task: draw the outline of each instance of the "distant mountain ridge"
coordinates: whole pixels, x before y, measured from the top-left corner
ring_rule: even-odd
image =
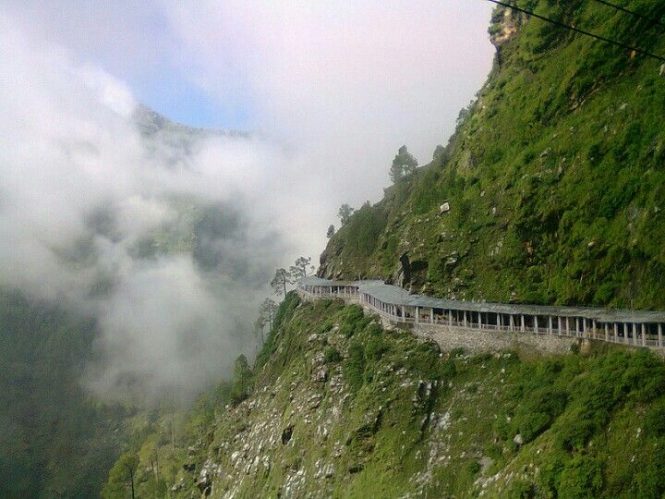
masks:
[[[144,105],[140,104],[136,106],[131,118],[141,133],[145,136],[151,136],[158,133],[185,134],[194,137],[198,136],[202,137],[215,136],[219,136],[237,138],[251,138],[250,132],[235,130],[223,130],[193,127],[173,121]]]

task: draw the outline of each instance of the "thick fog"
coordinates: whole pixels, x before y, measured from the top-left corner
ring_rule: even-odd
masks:
[[[339,204],[379,200],[393,155],[405,142],[424,165],[437,144],[446,142],[458,113],[480,87],[490,65],[493,50],[486,39],[489,5],[458,0],[403,2],[362,1],[333,3],[250,1],[181,3],[168,1],[99,3],[72,0],[51,3],[7,0],[0,8],[0,269],[0,285],[20,289],[36,299],[54,301],[97,318],[100,334],[85,385],[103,397],[154,400],[166,393],[187,397],[227,371],[239,352],[253,353],[251,325],[275,267],[288,265],[299,255],[318,257]],[[221,127],[249,129],[249,134],[212,133],[164,123],[141,106],[146,103],[200,125],[201,98],[220,115]]]
[[[253,353],[251,329],[259,301],[270,292],[266,285],[283,254],[293,250],[276,230],[272,207],[263,198],[274,176],[264,165],[277,168],[283,154],[269,145],[252,138],[197,132],[177,127],[151,129],[150,113],[141,112],[127,87],[99,69],[75,65],[62,50],[30,38],[3,18],[0,22],[0,110],[0,280],[4,287],[21,289],[34,299],[56,302],[98,319],[100,335],[96,344],[97,361],[91,365],[85,383],[98,394],[114,398],[153,399],[167,393],[186,397],[226,372],[239,352]]]

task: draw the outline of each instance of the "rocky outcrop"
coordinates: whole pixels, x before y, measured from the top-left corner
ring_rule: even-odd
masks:
[[[498,49],[517,35],[520,27],[524,19],[524,15],[511,9],[499,5],[494,12],[492,18],[492,24],[489,31],[490,35],[490,42]]]

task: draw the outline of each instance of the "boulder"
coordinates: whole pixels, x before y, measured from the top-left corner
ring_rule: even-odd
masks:
[[[439,213],[442,214],[449,212],[451,208],[449,202],[445,202],[439,206]]]
[[[315,371],[313,378],[313,380],[317,382],[324,383],[328,380],[328,367],[324,366]]]
[[[212,488],[212,484],[214,476],[220,473],[220,466],[212,461],[210,458],[204,464],[197,480],[196,485],[203,495],[208,496],[211,494]]]

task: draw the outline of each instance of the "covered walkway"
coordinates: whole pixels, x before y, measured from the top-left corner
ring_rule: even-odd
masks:
[[[665,312],[614,310],[592,308],[482,303],[440,299],[421,295],[409,294],[406,290],[377,281],[363,281],[347,282],[308,277],[299,282],[297,290],[305,298],[341,298],[350,303],[356,303],[397,325],[436,325],[483,330],[491,330],[595,339],[609,342],[657,348],[664,348],[663,329],[665,325]]]

